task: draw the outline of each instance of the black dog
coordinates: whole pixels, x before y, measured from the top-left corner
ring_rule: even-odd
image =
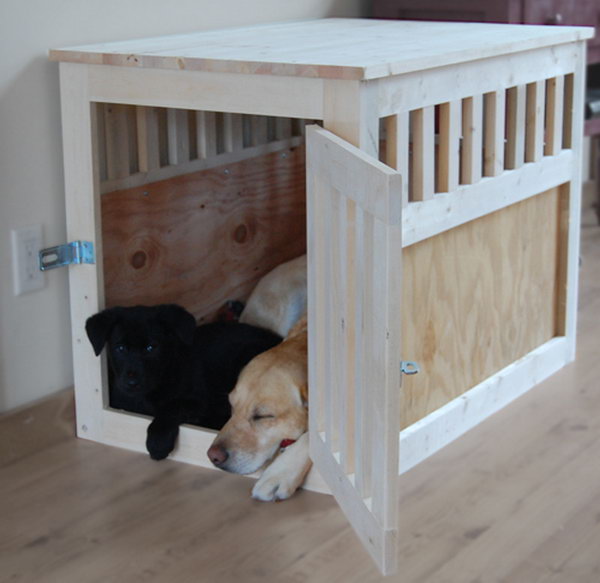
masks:
[[[115,307],[103,311],[89,318],[86,323],[86,331],[96,354],[100,354],[104,346],[108,343],[110,407],[155,417],[148,428],[146,445],[152,459],[163,459],[174,449],[180,423],[189,423],[219,430],[231,415],[228,394],[234,386],[240,371],[253,357],[279,343],[282,338],[266,330],[245,324],[218,322],[197,327],[193,316],[182,307],[172,304],[157,306]]]

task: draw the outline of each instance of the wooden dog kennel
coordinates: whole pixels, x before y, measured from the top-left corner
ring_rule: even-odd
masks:
[[[84,333],[84,321],[105,305],[105,280],[117,280],[122,290],[134,269],[143,275],[133,299],[147,303],[173,299],[169,284],[180,281],[181,303],[198,315],[213,313],[223,299],[245,294],[261,273],[304,249],[304,156],[301,144],[306,140],[307,242],[309,263],[310,456],[330,491],[385,574],[396,568],[395,542],[398,535],[398,476],[575,358],[585,39],[593,36],[590,28],[325,19],[54,50],[50,57],[60,62],[68,239],[93,242],[96,264],[70,267],[78,435],[99,442],[143,451],[147,419],[109,409],[104,361],[96,359]],[[196,239],[196,248],[208,246],[217,256],[211,267],[197,261],[178,267],[161,261],[162,241],[178,245],[221,219],[243,244],[253,225],[228,223],[245,188],[255,188],[258,156],[265,162],[272,190],[290,201],[278,206],[278,196],[254,197],[255,206],[270,205],[276,216],[269,224],[280,238],[260,248],[268,257],[248,257],[240,246],[234,261],[222,262],[220,243]],[[205,453],[213,432],[183,427],[174,458],[209,467]],[[196,198],[180,207],[179,189],[156,193],[161,180],[187,181],[203,171]],[[229,281],[227,291],[209,293],[197,285],[185,293],[185,279],[204,269],[214,281]],[[128,237],[129,223],[147,208],[150,222],[157,221],[152,237]],[[211,215],[206,206],[220,203],[220,190],[234,173],[242,181],[226,192],[229,203]],[[103,251],[109,244],[126,257],[127,269],[110,266]],[[422,370],[401,380],[402,361],[416,361]],[[101,198],[113,196],[115,203],[101,212]],[[323,489],[313,470],[307,487]],[[171,204],[178,209],[172,222],[163,220]],[[157,207],[139,207],[146,198],[162,201]],[[305,128],[298,120],[318,120],[323,123]],[[232,282],[237,269],[251,271]],[[184,264],[189,245],[180,248]],[[199,295],[206,305],[194,310]]]

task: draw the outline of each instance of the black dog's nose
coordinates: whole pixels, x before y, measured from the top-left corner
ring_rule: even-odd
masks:
[[[207,454],[211,462],[216,466],[220,466],[224,464],[227,460],[229,456],[227,450],[221,446],[213,444],[208,450]]]
[[[127,376],[126,382],[129,387],[134,388],[138,386],[139,384],[139,380],[135,374],[133,372],[129,371],[126,376]]]

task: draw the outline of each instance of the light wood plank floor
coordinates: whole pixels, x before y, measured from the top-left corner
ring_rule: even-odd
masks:
[[[0,581],[36,583],[197,582],[368,583],[382,580],[331,497],[303,491],[287,503],[263,504],[249,499],[251,480],[170,461],[152,462],[148,457],[72,438],[70,396],[64,393],[59,399],[4,417],[0,424]],[[387,581],[449,583],[600,583],[600,231],[591,212],[584,216],[583,229],[578,360],[402,478],[400,574]],[[52,429],[39,436],[27,430],[41,423]]]

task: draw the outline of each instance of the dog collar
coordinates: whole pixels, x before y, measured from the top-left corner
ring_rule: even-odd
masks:
[[[283,439],[280,444],[280,449],[282,449],[282,450],[286,448],[292,444],[296,442],[296,440],[292,439]]]

